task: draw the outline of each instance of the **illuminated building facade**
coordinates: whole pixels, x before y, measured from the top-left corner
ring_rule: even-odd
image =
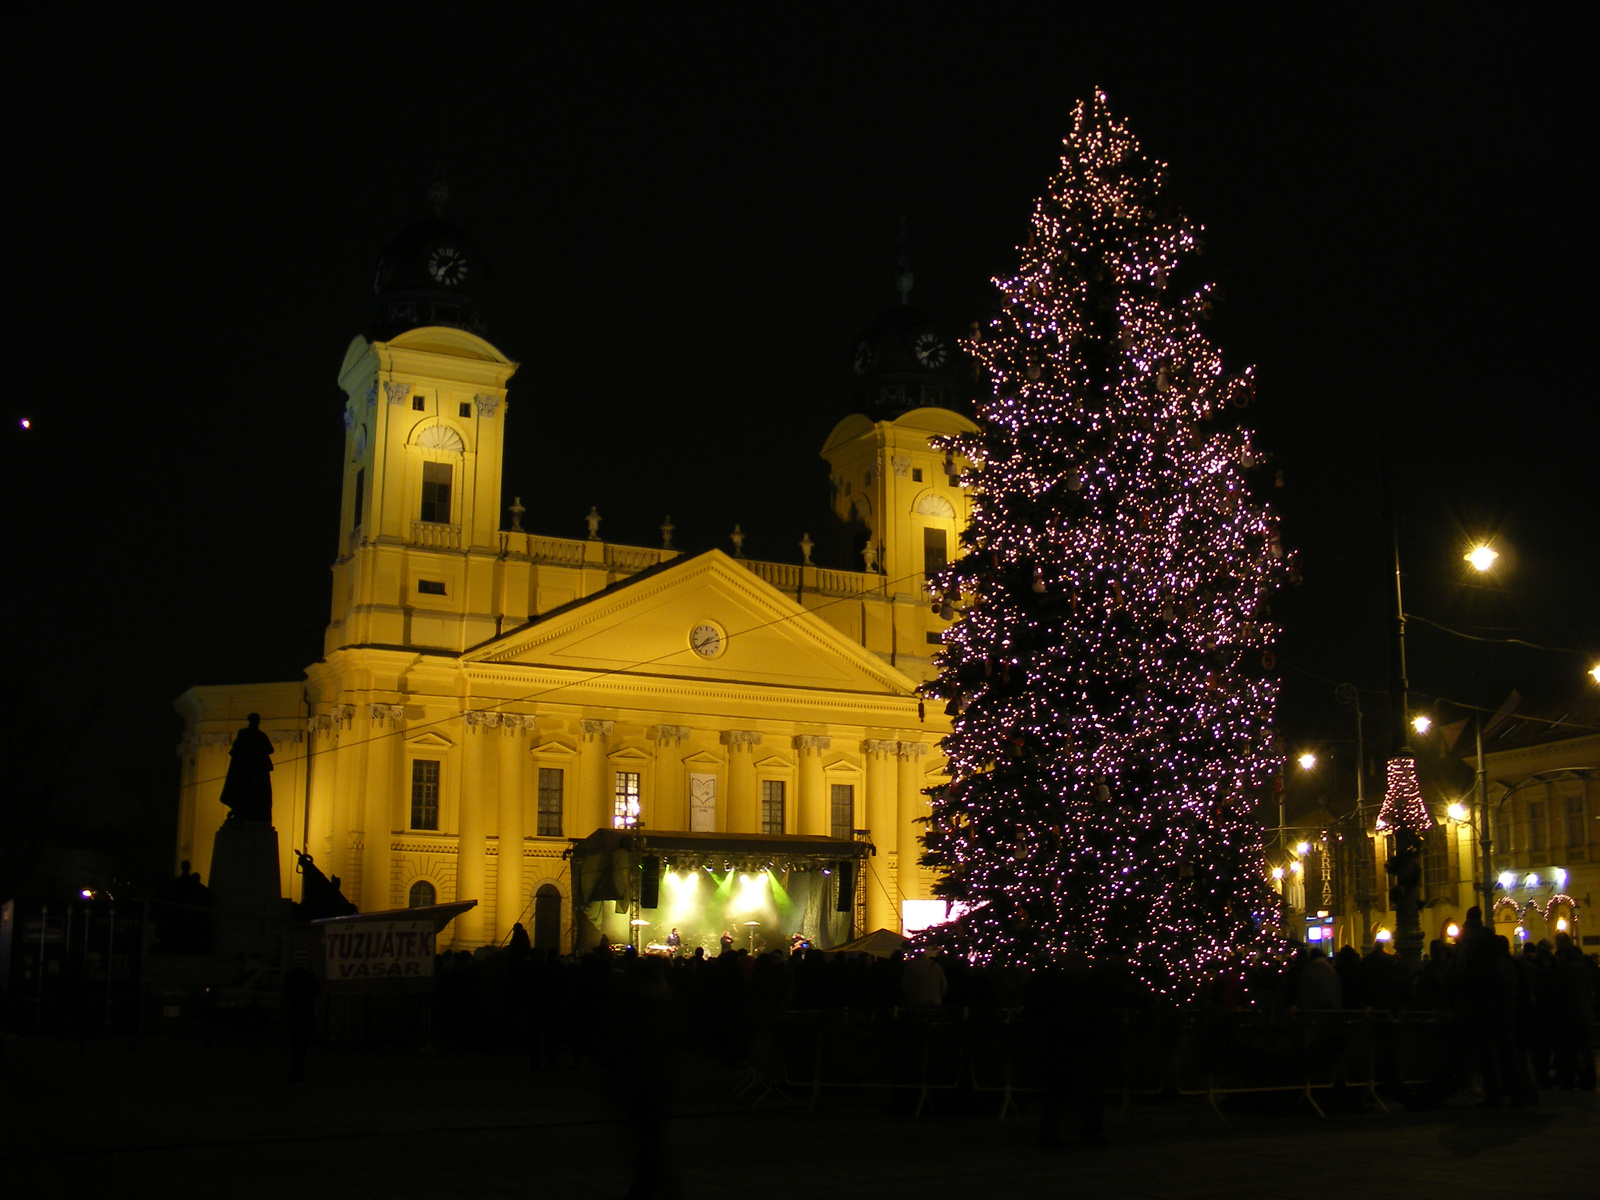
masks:
[[[324,655],[296,682],[191,688],[176,703],[186,722],[177,855],[208,877],[231,736],[254,711],[276,746],[273,807],[284,896],[300,896],[293,849],[303,846],[363,912],[475,897],[480,904],[451,927],[456,947],[503,943],[518,920],[544,945],[572,945],[570,840],[622,824],[650,830],[869,839],[876,851],[862,869],[865,928],[900,928],[904,901],[927,901],[930,883],[909,860],[930,787],[942,779],[943,712],[918,699],[945,622],[928,602],[923,576],[953,555],[969,509],[930,436],[972,429],[943,389],[954,347],[905,304],[869,330],[855,356],[868,414],[845,417],[824,444],[838,516],[861,532],[861,571],[749,560],[714,550],[694,553],[524,532],[519,507],[503,529],[502,456],[508,382],[517,368],[486,338],[488,303],[477,249],[456,229],[437,217],[408,230],[383,257],[371,332],[352,341],[338,377],[346,398],[342,505]]]
[[[1485,768],[1497,889],[1493,917],[1495,931],[1517,943],[1550,939],[1565,931],[1590,954],[1600,945],[1600,931],[1590,909],[1600,891],[1600,734],[1582,731],[1595,725],[1594,703],[1566,729],[1514,716],[1486,734]],[[1326,820],[1327,843],[1308,830],[1305,854],[1291,855],[1301,865],[1285,869],[1284,891],[1295,930],[1320,908],[1331,910],[1337,944],[1369,949],[1376,937],[1397,929],[1385,864],[1391,851],[1386,833],[1374,825],[1375,805],[1362,819]],[[1460,787],[1424,789],[1432,824],[1423,841],[1421,920],[1426,939],[1449,939],[1471,906],[1482,906],[1481,816],[1470,774],[1458,774]],[[1466,746],[1465,765],[1476,770],[1470,727],[1456,752]],[[1324,890],[1324,866],[1332,868],[1331,884]]]

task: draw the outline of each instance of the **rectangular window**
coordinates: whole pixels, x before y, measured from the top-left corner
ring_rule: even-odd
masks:
[[[615,777],[613,828],[633,828],[638,826],[641,811],[640,798],[640,776],[638,772],[616,772]]]
[[[412,401],[412,406],[414,411],[424,411],[425,405],[425,400],[424,396],[418,394],[413,396]]]
[[[359,529],[362,525],[364,504],[364,467],[357,471],[354,483],[354,495],[352,531]]]
[[[852,838],[854,825],[854,786],[849,784],[834,784],[831,788],[831,836],[837,839],[848,840]]]
[[[1494,819],[1493,849],[1496,854],[1510,855],[1513,850],[1511,814],[1509,808],[1503,801],[1496,808]]]
[[[925,636],[926,643],[930,645],[942,645],[942,634],[938,632],[928,632]]]
[[[440,764],[437,760],[413,760],[411,790],[411,829],[438,830],[438,809]]]
[[[417,587],[418,593],[442,596],[446,595],[446,585],[441,581],[419,580]]]
[[[924,575],[930,577],[947,564],[947,546],[946,531],[941,528],[924,528]]]
[[[463,402],[459,404],[459,415],[463,418],[471,418],[471,405],[467,402]]]
[[[783,781],[763,780],[761,786],[761,810],[762,832],[769,834],[781,834],[785,833],[784,820],[785,785]]]
[[[1582,796],[1567,797],[1565,804],[1566,826],[1566,844],[1568,848],[1579,848],[1587,845],[1587,829],[1584,800]]]
[[[538,836],[558,837],[562,835],[562,809],[564,785],[564,770],[559,768],[540,768],[538,779]]]
[[[1548,849],[1547,809],[1545,801],[1530,800],[1527,804],[1528,830],[1528,849],[1531,854],[1542,853]]]
[[[1435,826],[1426,836],[1423,869],[1424,898],[1428,900],[1446,899],[1450,880],[1447,839],[1450,835],[1445,827]]]
[[[913,468],[911,473],[913,482],[923,482],[923,470],[920,468]]]
[[[420,521],[447,525],[450,521],[453,464],[437,462],[423,462],[423,467]]]

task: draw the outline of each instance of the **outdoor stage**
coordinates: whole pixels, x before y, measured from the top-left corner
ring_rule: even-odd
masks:
[[[671,930],[677,929],[685,955],[703,947],[708,956],[718,954],[725,932],[739,949],[787,951],[796,935],[824,949],[850,940],[863,859],[876,852],[870,843],[816,836],[671,832],[608,829],[574,841],[570,852],[574,894],[575,952],[584,953],[605,938],[611,944],[665,950]]]

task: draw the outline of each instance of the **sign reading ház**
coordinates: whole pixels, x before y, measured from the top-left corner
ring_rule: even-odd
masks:
[[[434,944],[435,936],[431,921],[382,921],[326,928],[324,932],[324,955],[326,978],[330,981],[400,977],[424,977],[433,974]]]

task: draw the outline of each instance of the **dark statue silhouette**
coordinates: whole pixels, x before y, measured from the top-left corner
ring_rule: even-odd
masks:
[[[355,914],[357,907],[341,894],[339,876],[330,879],[315,865],[311,855],[307,852],[296,850],[298,869],[303,874],[302,900],[294,906],[295,919],[305,921]]]
[[[273,747],[270,738],[259,729],[260,714],[252,713],[248,715],[248,725],[235,736],[229,753],[231,761],[221,794],[221,803],[230,809],[229,820],[270,822],[272,818],[272,795],[271,780]]]

